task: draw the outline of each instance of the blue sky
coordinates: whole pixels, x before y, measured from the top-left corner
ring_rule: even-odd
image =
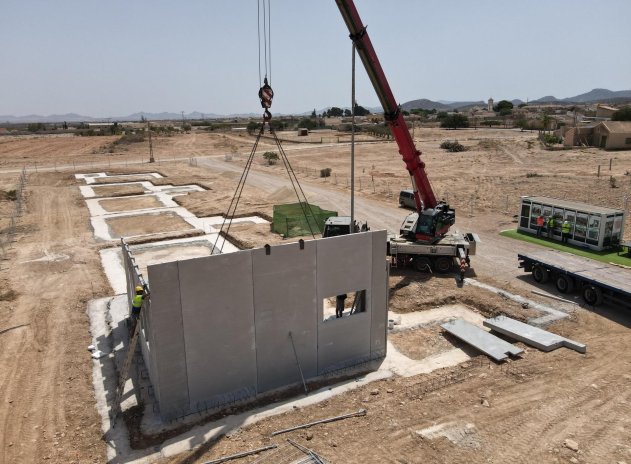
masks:
[[[107,1],[41,0],[3,0],[0,15],[0,114],[59,114],[72,112],[93,116],[123,116],[134,112],[195,111],[220,114],[258,112],[257,0],[115,0]],[[368,30],[395,95],[400,103],[418,98],[437,100],[478,100],[510,98],[533,99],[548,95],[564,98],[600,87],[616,90],[631,90],[631,1],[538,0],[520,1],[494,0],[356,0],[356,5]],[[272,82],[276,95],[272,112],[302,112],[314,108],[349,105],[351,43],[334,0],[272,0]],[[357,101],[364,106],[380,105],[359,61]]]

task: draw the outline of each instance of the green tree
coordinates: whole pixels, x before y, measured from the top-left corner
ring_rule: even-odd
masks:
[[[263,154],[263,158],[267,160],[268,165],[271,165],[276,164],[279,158],[278,154],[275,152],[268,151]]]
[[[255,121],[250,121],[246,127],[246,131],[251,135],[252,134],[259,131],[261,127],[261,123],[259,123]]]
[[[327,116],[330,117],[339,117],[343,116],[343,111],[341,108],[337,107],[331,107],[327,112]]]
[[[622,108],[615,112],[612,116],[612,120],[615,121],[631,121],[631,106],[623,108]]]
[[[307,128],[308,130],[312,130],[318,128],[318,124],[316,120],[309,118],[303,118],[297,123],[297,127],[300,128]]]
[[[505,100],[501,100],[495,106],[493,111],[500,112],[500,113],[504,110],[512,110],[514,106],[512,102]]]
[[[550,116],[547,112],[544,112],[542,118],[542,126],[544,133],[548,131],[552,118]]]
[[[356,103],[355,106],[355,115],[358,116],[366,116],[370,114],[370,111],[365,108],[361,106]]]
[[[464,128],[469,127],[469,123],[468,119],[465,115],[459,114],[452,114],[448,115],[442,120],[441,125],[442,128],[453,128],[451,129]]]

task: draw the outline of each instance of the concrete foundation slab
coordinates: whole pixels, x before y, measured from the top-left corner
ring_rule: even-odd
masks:
[[[560,336],[555,334],[505,316],[499,316],[494,318],[485,320],[483,324],[494,331],[505,335],[546,352],[554,350],[563,346],[581,353],[586,353],[586,345]]]
[[[505,359],[510,355],[518,355],[524,351],[480,328],[460,319],[457,319],[441,325],[442,328],[451,334],[469,344],[497,361],[501,361]]]

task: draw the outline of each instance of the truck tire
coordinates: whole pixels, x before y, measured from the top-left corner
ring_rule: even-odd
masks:
[[[595,306],[601,304],[603,300],[602,290],[598,287],[593,285],[586,285],[582,291],[582,296],[584,301],[591,306]]]
[[[540,265],[534,265],[532,270],[532,274],[534,279],[537,283],[544,283],[548,282],[549,278],[549,271]]]
[[[434,259],[434,264],[433,268],[437,273],[444,274],[450,272],[452,268],[453,264],[453,258],[449,256],[440,256]]]
[[[417,256],[414,260],[413,265],[415,270],[419,271],[420,272],[431,272],[431,262],[429,258],[422,256]]]
[[[564,294],[567,293],[571,293],[574,289],[574,282],[572,278],[568,276],[564,275],[558,275],[555,281],[556,287],[559,292]]]

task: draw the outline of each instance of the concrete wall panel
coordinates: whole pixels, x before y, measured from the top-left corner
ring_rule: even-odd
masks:
[[[148,268],[152,307],[146,313],[147,342],[143,349],[163,418],[170,419],[192,411],[209,408],[301,381],[288,332],[292,333],[305,379],[385,355],[387,307],[387,264],[385,260],[386,232],[371,232],[306,242],[302,251],[297,243],[272,247],[268,256],[264,248],[152,266]],[[366,290],[365,312],[323,322],[323,299],[350,292]]]
[[[372,266],[371,287],[372,291],[371,338],[370,346],[372,358],[377,358],[385,356],[387,343],[386,337],[387,331],[388,284],[388,262],[386,256],[386,247],[387,235],[386,231],[378,231],[371,235],[372,241]]]
[[[162,416],[166,418],[179,416],[184,411],[188,411],[189,399],[184,333],[180,299],[180,289],[178,275],[178,262],[148,266],[148,275],[151,285],[151,306],[143,310],[147,323],[143,326],[146,330],[147,345],[142,351],[148,351],[150,359],[148,365],[155,393],[160,405]],[[154,377],[159,380],[154,383]]]
[[[318,374],[355,364],[361,359],[370,358],[370,333],[372,298],[372,254],[373,250],[371,232],[317,240],[317,281],[318,345]],[[366,311],[352,316],[323,322],[323,300],[328,297],[366,289]]]
[[[222,398],[237,398],[256,393],[256,365],[252,274],[252,255],[250,251],[239,252],[189,260],[179,262],[179,279],[184,327],[186,335],[186,359],[191,409],[197,409],[202,404],[222,402]]]
[[[306,379],[317,375],[317,340],[315,307],[316,303],[316,245],[314,241],[305,242],[303,251],[297,243],[273,247],[269,256],[264,249],[252,250],[255,311],[257,365],[258,375],[258,391],[262,392],[301,381],[289,334],[291,330],[299,361]]]

